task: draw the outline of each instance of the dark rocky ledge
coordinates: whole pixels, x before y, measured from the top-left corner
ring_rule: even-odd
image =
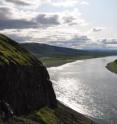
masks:
[[[49,75],[46,69],[41,62],[28,52],[24,49],[18,44],[4,35],[0,35],[0,99],[2,99],[6,101],[11,107],[15,113],[17,115],[18,115],[31,112],[32,111],[40,108],[43,106],[48,106],[52,108],[56,107],[57,105],[56,97],[52,86],[52,81],[51,83]]]

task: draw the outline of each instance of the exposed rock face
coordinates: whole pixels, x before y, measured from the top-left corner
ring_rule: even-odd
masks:
[[[15,113],[15,114],[19,115],[21,114],[30,112],[30,111],[38,109],[46,105],[53,108],[57,106],[56,98],[52,85],[51,81],[49,80],[50,78],[48,73],[46,69],[40,61],[23,49],[17,44],[12,41],[8,42],[9,38],[6,37],[2,35],[0,35],[0,99],[3,99],[10,104],[11,107]],[[18,55],[16,54],[12,56],[13,55],[9,54],[6,55],[5,52],[7,52],[9,53],[9,49],[13,52],[19,53]],[[6,47],[7,44],[10,45],[12,44],[12,46],[14,49],[15,50],[8,48],[10,47]],[[22,58],[22,63],[19,63],[20,59],[21,56]],[[7,38],[7,41],[4,40]],[[5,42],[5,46],[4,43],[4,41]],[[19,52],[22,51],[24,52]],[[19,58],[19,62],[18,60]]]

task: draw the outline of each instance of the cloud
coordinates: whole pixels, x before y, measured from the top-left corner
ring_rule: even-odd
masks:
[[[5,0],[6,2],[15,4],[16,5],[34,5],[36,4],[40,5],[45,3],[46,4],[50,4],[54,6],[69,7],[76,6],[74,5],[80,4],[84,4],[82,5],[87,4],[88,4],[86,1],[82,0]]]
[[[4,0],[7,2],[12,3],[16,5],[24,5],[22,6],[27,5],[31,5],[23,0]]]
[[[38,42],[58,45],[76,48],[95,47],[107,46],[112,45],[112,47],[117,44],[116,43],[116,36],[111,35],[111,32],[110,28],[102,28],[106,26],[102,26],[91,24],[86,19],[84,14],[80,11],[81,7],[83,11],[85,6],[83,5],[89,5],[88,0],[0,0],[0,32],[5,34],[9,36],[15,40],[19,42]],[[106,39],[106,41],[100,40],[97,39]],[[112,40],[108,40],[108,38],[114,39]]]
[[[90,4],[86,1],[82,1],[81,0],[80,5],[88,5]]]
[[[67,11],[68,14],[69,12],[68,16],[64,17],[62,16],[64,16],[66,12],[65,12],[59,13],[60,12],[56,13],[52,12],[50,13],[38,12],[38,8],[42,7],[40,5],[44,3],[52,4],[53,5],[54,3],[61,4],[63,1],[64,5],[66,3],[74,3],[82,1],[83,0],[56,0],[58,1],[50,0],[15,0],[4,0],[6,1],[2,2],[3,6],[5,6],[5,7],[1,9],[0,14],[0,29],[13,29],[19,28],[17,29],[31,28],[35,28],[37,25],[37,28],[43,28],[61,25],[63,24],[63,22],[69,25],[71,25],[84,24],[84,20],[79,17],[79,12],[77,10],[70,12],[71,11]],[[29,7],[26,7],[22,5],[29,5]],[[14,6],[10,3],[12,3],[17,6]],[[33,4],[37,6],[32,6]],[[77,17],[77,18],[75,17],[76,15]],[[60,19],[61,17],[61,21]],[[19,6],[20,5],[22,6]],[[22,26],[19,26],[20,25]]]
[[[50,25],[48,26],[53,25],[59,25],[60,24],[58,20],[58,15],[53,15],[49,16],[45,14],[41,14],[37,16],[34,20],[39,24],[40,24],[44,26],[44,25],[46,26]]]
[[[36,28],[36,24],[33,22],[24,20],[12,19],[2,20],[4,19],[0,20],[0,28],[1,30],[6,29],[21,29],[32,28]]]
[[[103,30],[102,28],[93,28],[92,31],[95,32],[99,32]]]
[[[64,14],[59,16],[62,18],[62,22],[65,24],[69,25],[71,28],[71,26],[75,26],[76,29],[76,27],[80,28],[82,27],[83,26],[87,26],[88,24],[84,18],[82,17],[82,13],[80,13],[78,9],[73,9],[71,13],[71,10],[67,11],[64,13],[62,13]],[[81,27],[80,27],[80,26],[81,26]]]
[[[22,43],[30,40],[32,38],[30,36],[26,36],[25,38],[25,36],[21,36],[18,34],[7,34],[7,36],[16,41],[20,43]]]
[[[0,20],[0,28],[1,30],[6,29],[21,29],[36,28],[46,28],[52,26],[58,25],[60,24],[58,20],[58,16],[57,15],[53,15],[49,16],[45,14],[40,14],[36,17],[29,21],[22,19],[9,19],[9,15],[8,17],[7,14],[2,16],[4,16],[4,20],[3,18],[1,19]],[[0,16],[2,15],[1,13]]]
[[[71,7],[79,3],[79,0],[57,0],[53,2],[52,0],[51,0],[51,4],[54,6],[68,7]]]
[[[88,43],[91,39],[90,39],[86,36],[75,36],[77,35],[73,36],[71,39],[67,40],[65,38],[62,42],[62,40],[49,42],[49,44],[54,45],[60,46],[63,47],[78,48],[81,48]]]
[[[66,16],[68,17],[63,17],[64,23],[70,24],[74,22],[73,21],[76,19],[72,16]]]
[[[0,7],[0,20],[2,20],[10,18],[11,13],[9,8],[5,7]]]
[[[113,39],[107,40],[109,39],[104,39],[99,42],[102,42],[104,44],[108,44],[106,45],[111,44],[112,44],[115,45],[113,44],[117,45],[117,39]]]

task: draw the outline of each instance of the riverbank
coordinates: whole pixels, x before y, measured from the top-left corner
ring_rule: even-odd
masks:
[[[39,123],[41,119],[41,122],[44,122],[41,124],[94,124],[92,120],[77,112],[73,110],[59,102],[58,101],[58,106],[57,108],[53,110],[47,107],[43,108],[39,111],[38,111],[34,114],[30,115],[28,118],[33,120],[33,121],[37,120],[36,121],[38,120]]]
[[[5,122],[0,119],[0,123],[3,124],[7,124],[5,123],[12,124],[94,124],[94,122],[92,120],[85,116],[73,110],[59,102],[58,103],[58,107],[55,109],[51,109],[47,107],[42,108],[41,110],[37,111],[34,112],[29,114],[30,115],[25,115],[18,117],[14,116],[14,119],[12,120],[8,120],[10,121]]]
[[[117,60],[115,60],[115,61],[107,64],[106,68],[110,71],[117,74]]]
[[[105,56],[98,56],[84,55],[86,56],[82,55],[84,56],[80,55],[82,56],[76,56],[70,57],[72,56],[68,56],[64,57],[66,56],[62,57],[41,57],[39,58],[46,67],[55,67],[60,66],[64,64],[73,62],[77,60],[82,60],[96,58],[107,57]]]

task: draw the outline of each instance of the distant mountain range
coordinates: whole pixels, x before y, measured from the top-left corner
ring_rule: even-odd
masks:
[[[94,50],[96,49],[90,50],[75,49],[62,47],[53,46],[45,44],[35,43],[22,43],[21,45],[28,50],[38,57],[45,57],[60,56],[77,56],[86,55],[101,56],[117,55],[117,50],[106,50],[100,49],[100,50],[98,49]]]

